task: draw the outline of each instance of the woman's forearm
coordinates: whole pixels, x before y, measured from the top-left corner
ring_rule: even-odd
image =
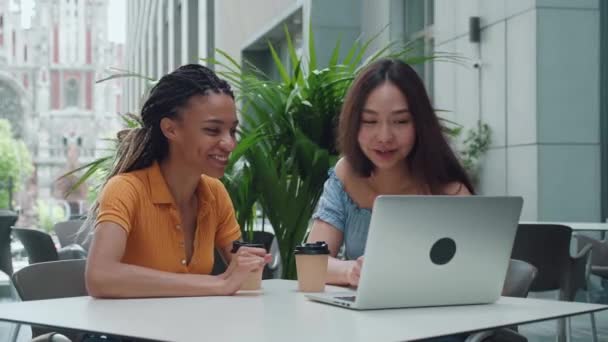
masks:
[[[86,273],[86,283],[89,294],[94,297],[113,298],[155,297],[225,295],[232,294],[228,281],[219,276],[173,273],[155,270],[139,266],[114,262],[110,263],[88,265]]]

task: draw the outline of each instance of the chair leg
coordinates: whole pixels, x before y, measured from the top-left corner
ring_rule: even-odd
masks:
[[[557,332],[556,341],[559,342],[569,342],[567,328],[567,319],[565,318],[560,318],[558,319],[557,320]]]
[[[590,313],[591,322],[592,330],[592,341],[594,342],[598,342],[598,339],[596,325],[595,315],[594,313]]]
[[[565,318],[558,318],[557,321],[556,341],[559,342],[567,342],[566,335],[566,323]],[[560,301],[562,296],[562,292],[563,291],[560,290],[556,291],[556,300]]]
[[[21,324],[16,323],[11,325],[13,326],[9,328],[10,330],[10,332],[8,336],[9,337],[8,340],[12,342],[17,342],[17,341],[19,338],[19,332],[21,329]]]
[[[594,342],[598,342],[596,324],[595,315],[594,313],[590,313],[591,326],[592,330],[592,341]],[[589,288],[586,292],[586,301],[591,304],[591,300],[589,290],[590,290]]]
[[[18,323],[14,323],[9,329],[10,329],[9,336],[9,341],[16,342],[18,341],[21,326],[22,325]],[[11,299],[17,301],[21,301],[21,300],[17,292],[17,291],[12,282],[10,282],[9,290]]]
[[[571,321],[571,317],[567,317],[566,320],[566,340],[567,342],[571,342],[572,340],[572,330]]]

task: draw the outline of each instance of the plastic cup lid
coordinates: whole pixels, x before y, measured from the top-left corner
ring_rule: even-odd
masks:
[[[323,241],[319,241],[312,243],[306,243],[295,248],[295,254],[314,255],[319,255],[330,254],[329,249],[327,244]]]

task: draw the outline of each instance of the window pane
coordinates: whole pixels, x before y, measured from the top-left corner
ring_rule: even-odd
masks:
[[[433,25],[434,23],[434,4],[435,0],[426,0],[427,2],[426,17],[427,23],[426,21],[427,26]]]
[[[78,106],[79,92],[79,86],[78,82],[74,79],[72,78],[67,81],[65,88],[65,107],[76,107]]]
[[[424,30],[424,4],[425,0],[406,0],[404,8],[405,8],[405,27],[406,37],[410,37],[417,32]]]
[[[427,61],[426,63],[426,67],[425,84],[429,95],[433,100],[434,90],[434,61]],[[434,53],[434,39],[429,39],[427,42],[427,55],[431,57]]]
[[[411,52],[411,57],[415,57],[416,58],[420,57],[425,56],[425,42],[423,37],[416,39],[413,43]],[[424,63],[417,63],[412,65],[412,66],[416,71],[421,79],[425,80],[425,70]]]

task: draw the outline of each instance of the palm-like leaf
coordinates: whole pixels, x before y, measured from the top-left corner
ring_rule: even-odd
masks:
[[[364,60],[371,42],[375,37],[367,41],[353,43],[344,58],[340,58],[340,42],[336,43],[326,68],[317,69],[313,33],[309,33],[309,53],[308,68],[304,67],[294,48],[289,32],[285,28],[290,70],[280,59],[273,44],[268,44],[279,77],[277,81],[269,79],[264,73],[245,60],[243,69],[226,52],[218,51],[228,62],[211,61],[223,67],[218,74],[232,81],[241,101],[243,128],[241,134],[243,141],[253,134],[257,135],[255,141],[241,150],[242,156],[233,162],[247,166],[228,170],[226,177],[235,182],[228,186],[236,206],[243,205],[251,206],[257,200],[263,208],[275,232],[285,267],[283,277],[290,278],[296,277],[292,253],[295,246],[305,239],[311,217],[322,192],[328,169],[334,165],[338,157],[335,142],[334,128],[346,93],[356,74],[364,66],[382,56],[391,56],[416,62],[428,61],[432,58],[413,55],[415,50],[411,45],[390,44]],[[253,187],[243,180],[253,181]],[[244,207],[236,211],[249,212]],[[242,219],[252,216],[243,213]],[[246,177],[240,173],[249,172]]]

